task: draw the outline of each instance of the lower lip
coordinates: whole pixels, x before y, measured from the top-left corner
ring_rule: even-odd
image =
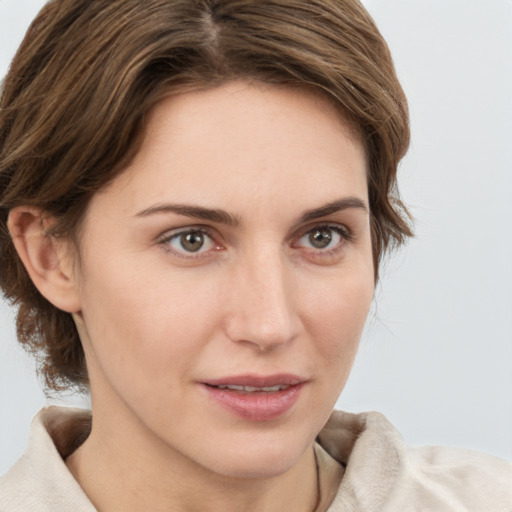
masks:
[[[278,418],[290,410],[299,398],[304,382],[290,387],[284,390],[273,392],[262,392],[246,393],[225,389],[220,389],[212,386],[202,385],[212,399],[237,416],[246,419],[254,421],[270,421]]]

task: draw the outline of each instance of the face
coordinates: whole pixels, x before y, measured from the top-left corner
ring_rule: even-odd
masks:
[[[373,294],[374,283],[368,208],[365,155],[361,144],[340,119],[339,114],[328,101],[310,92],[237,82],[206,91],[188,93],[163,100],[150,115],[143,145],[128,169],[93,198],[85,218],[79,244],[80,260],[76,278],[81,310],[75,317],[86,353],[96,425],[133,437],[149,448],[224,475],[263,476],[287,471],[302,457],[326,421],[350,371]]]

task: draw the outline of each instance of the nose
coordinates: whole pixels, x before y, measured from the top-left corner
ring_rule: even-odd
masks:
[[[297,308],[297,295],[295,291],[293,271],[285,262],[281,254],[276,250],[276,254],[257,254],[253,257],[236,266],[233,272],[232,281],[228,289],[229,296],[226,323],[226,331],[229,338],[233,341],[246,344],[262,351],[268,351],[290,343],[300,333],[301,323]]]

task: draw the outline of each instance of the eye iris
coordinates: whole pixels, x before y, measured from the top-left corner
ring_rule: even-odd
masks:
[[[326,247],[331,243],[332,239],[332,231],[329,229],[318,229],[312,232],[311,232],[309,236],[309,240],[312,246],[316,248],[322,249]]]
[[[181,235],[180,240],[182,247],[187,251],[192,252],[196,252],[202,248],[204,244],[204,235],[200,232],[190,232],[185,234]]]

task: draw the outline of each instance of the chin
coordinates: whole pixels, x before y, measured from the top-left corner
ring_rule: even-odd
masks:
[[[220,464],[217,463],[214,472],[220,475],[231,478],[252,479],[263,479],[277,477],[287,472],[293,467],[299,458],[290,458],[290,460],[284,460],[278,457],[259,457],[255,459],[251,458],[244,459],[243,455],[238,454],[233,460],[225,460]]]
[[[221,454],[211,454],[212,463],[209,467],[216,473],[227,477],[252,479],[271,478],[284,474],[295,466],[303,457],[307,457],[308,448],[313,444],[315,437],[301,440],[289,435],[284,439],[279,437],[269,440],[259,439],[255,436],[251,439],[231,443]]]

